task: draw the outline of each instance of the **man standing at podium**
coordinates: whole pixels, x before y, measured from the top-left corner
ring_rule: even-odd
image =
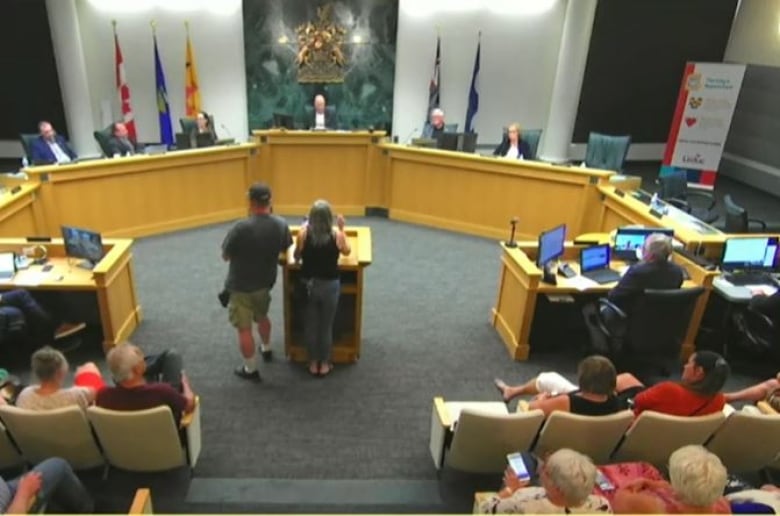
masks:
[[[233,371],[239,378],[260,381],[255,347],[251,324],[256,323],[261,343],[260,350],[264,361],[270,361],[272,357],[270,342],[271,323],[268,314],[271,299],[270,292],[276,281],[279,255],[293,245],[289,228],[283,218],[271,214],[271,189],[263,183],[256,183],[250,187],[248,194],[250,209],[250,215],[230,229],[222,245],[223,260],[230,262],[225,288],[230,294],[228,306],[230,323],[237,329],[240,350],[244,363]]]

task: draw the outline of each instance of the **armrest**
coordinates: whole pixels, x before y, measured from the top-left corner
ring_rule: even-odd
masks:
[[[185,413],[182,416],[180,422],[180,428],[184,429],[190,426],[193,420],[195,414],[198,409],[199,403],[199,396],[195,396],[194,408],[191,412]]]
[[[748,218],[748,225],[753,224],[758,225],[761,229],[763,231],[767,231],[767,225],[765,221],[758,219],[752,218]]]
[[[716,204],[716,200],[712,194],[707,192],[696,190],[689,189],[686,196],[689,198],[694,197],[705,200],[709,202],[708,210],[712,210]]]
[[[599,309],[596,318],[599,328],[606,336],[611,337],[617,336],[615,330],[618,330],[617,334],[625,330],[628,317],[626,313],[616,305],[605,298],[600,298],[598,301]]]
[[[777,415],[778,413],[775,409],[770,406],[766,401],[760,401],[756,403],[757,408],[764,414],[767,415]]]
[[[482,514],[481,507],[482,503],[496,495],[498,493],[492,492],[475,492],[474,497],[474,501],[473,514]]]
[[[450,414],[442,397],[434,397],[434,410],[438,419],[440,423],[443,427],[450,428],[454,422]]]
[[[665,203],[666,202],[671,205],[688,213],[690,213],[691,209],[690,205],[685,200],[678,198],[672,198],[670,199],[665,199]]]
[[[762,312],[758,310],[748,307],[746,312],[750,318],[749,326],[750,325],[756,324],[764,327],[758,329],[769,332],[774,331],[774,324],[771,318]]]
[[[530,410],[530,405],[528,401],[524,400],[519,400],[516,409],[516,413],[527,412]]]

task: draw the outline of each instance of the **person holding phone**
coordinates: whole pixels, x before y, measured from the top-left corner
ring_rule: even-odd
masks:
[[[596,467],[587,456],[570,449],[560,449],[549,456],[539,467],[539,478],[541,487],[529,487],[530,475],[528,465],[517,462],[517,456],[510,456],[510,465],[504,473],[504,487],[496,494],[482,501],[479,507],[480,513],[534,513],[538,514],[611,513],[611,506],[606,498],[593,494],[597,473]]]

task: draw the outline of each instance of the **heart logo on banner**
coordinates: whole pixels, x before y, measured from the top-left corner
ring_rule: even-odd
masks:
[[[685,119],[685,122],[689,128],[696,124],[697,120],[697,119],[693,117],[689,117]]]

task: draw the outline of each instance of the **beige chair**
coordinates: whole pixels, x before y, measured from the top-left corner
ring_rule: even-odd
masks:
[[[608,463],[611,455],[633,420],[633,413],[627,410],[615,414],[604,416],[584,416],[555,410],[548,418],[540,433],[534,452],[541,457],[562,448],[569,448],[589,456],[597,464],[603,464]]]
[[[187,465],[194,469],[200,450],[200,426],[199,403],[196,402],[191,433],[189,426],[186,430],[188,442],[183,446],[169,406],[161,406],[146,410],[130,411],[115,411],[93,406],[88,408],[87,416],[93,427],[109,465],[123,470],[148,472],[169,470]],[[189,437],[193,433],[191,444]]]
[[[29,410],[7,405],[0,407],[0,416],[27,463],[35,464],[51,457],[60,457],[68,461],[74,469],[87,469],[104,465],[104,459],[94,438],[89,424],[82,410],[77,405],[56,409],[43,411]]]
[[[14,467],[22,464],[23,460],[19,452],[11,440],[5,427],[0,423],[0,469],[5,469]]]
[[[721,425],[725,419],[724,413],[720,412],[704,416],[690,417],[673,416],[651,411],[643,411],[628,431],[619,447],[612,456],[613,462],[644,461],[662,468],[667,465],[669,457],[674,451],[683,446],[693,444],[703,445]]]
[[[480,510],[480,505],[497,494],[496,492],[475,492],[474,497],[473,514],[480,514],[484,513]]]
[[[751,414],[743,411],[738,411],[729,416],[706,445],[708,449],[719,457],[729,472],[738,473],[757,471],[775,462],[780,454],[780,415]]]
[[[499,473],[505,470],[507,463],[506,454],[530,449],[544,419],[544,413],[539,410],[517,414],[508,414],[504,403],[459,403],[453,402],[445,403],[442,398],[434,398],[430,444],[432,456],[438,469],[444,466],[444,447],[450,431],[452,439],[446,459],[447,465],[456,470],[473,473]],[[503,405],[503,413],[499,406]]]
[[[132,515],[137,514],[154,514],[153,508],[150,489],[146,488],[139,488],[137,490],[128,514]]]

